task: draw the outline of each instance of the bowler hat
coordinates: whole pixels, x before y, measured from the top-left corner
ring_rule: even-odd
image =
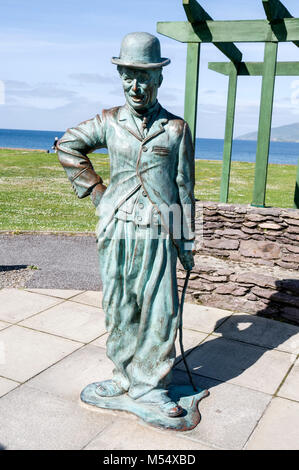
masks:
[[[134,32],[128,34],[124,37],[121,45],[120,56],[118,57],[113,57],[111,60],[113,64],[124,66],[131,68],[144,69],[160,68],[169,64],[171,59],[161,58],[160,42],[159,39],[151,34],[144,32]]]

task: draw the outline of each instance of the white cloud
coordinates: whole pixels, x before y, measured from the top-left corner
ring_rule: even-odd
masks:
[[[54,108],[43,108],[31,106],[13,105],[4,105],[0,106],[0,128],[23,129],[53,130],[58,131],[63,131],[69,127],[72,127],[85,120],[94,117],[97,113],[101,113],[102,109],[108,107],[98,102],[91,102],[83,98],[78,97],[77,99],[70,103]]]
[[[29,83],[23,81],[13,80],[4,80],[6,88],[10,91],[21,90],[27,90],[31,88],[29,84]]]
[[[67,104],[73,100],[78,96],[77,92],[72,90],[59,87],[56,83],[44,83],[32,84],[10,80],[6,81],[7,87],[6,100],[8,105],[18,105],[22,107],[46,109],[53,109]]]
[[[95,73],[73,73],[68,76],[73,80],[82,84],[110,84],[115,82],[118,80],[118,76],[103,75]]]

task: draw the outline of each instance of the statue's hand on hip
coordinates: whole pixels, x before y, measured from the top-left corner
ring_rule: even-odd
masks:
[[[104,193],[107,188],[104,184],[100,183],[95,186],[94,187],[91,193],[91,198],[94,205],[96,207],[98,206],[102,197]]]

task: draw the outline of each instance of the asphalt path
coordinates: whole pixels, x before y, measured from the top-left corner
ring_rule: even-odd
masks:
[[[37,234],[6,234],[2,233],[0,236],[0,267],[27,266],[37,266],[38,268],[27,282],[26,287],[39,288],[73,289],[86,290],[100,290],[101,284],[98,268],[98,263],[96,239],[94,235]]]

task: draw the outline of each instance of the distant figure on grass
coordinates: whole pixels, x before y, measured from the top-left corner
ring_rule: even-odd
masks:
[[[57,136],[56,136],[53,143],[52,148],[54,151],[55,152],[57,152],[57,146],[58,140],[59,140]]]

